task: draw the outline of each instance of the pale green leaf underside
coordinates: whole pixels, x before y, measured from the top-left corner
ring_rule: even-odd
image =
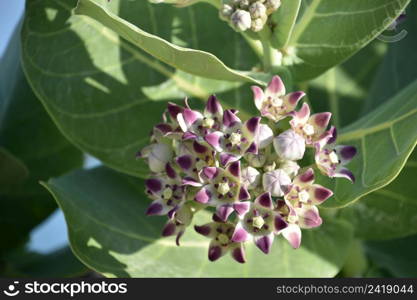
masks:
[[[296,49],[296,55],[300,60],[290,66],[296,80],[302,81],[314,78],[328,69],[344,61],[379,35],[395,18],[399,16],[411,0],[312,0],[301,19],[296,25],[288,45]]]
[[[75,254],[89,267],[110,277],[321,277],[331,277],[337,274],[344,262],[352,235],[350,226],[342,222],[330,222],[319,229],[303,231],[303,246],[297,250],[292,249],[282,237],[278,237],[271,254],[266,256],[252,245],[248,245],[247,250],[248,262],[242,266],[227,256],[214,263],[209,262],[207,258],[207,249],[209,240],[195,233],[190,227],[182,239],[182,247],[177,247],[172,239],[160,238],[160,234],[165,218],[159,217],[145,217],[144,212],[148,203],[143,192],[143,183],[135,179],[114,172],[104,168],[99,168],[88,171],[77,171],[57,179],[52,179],[48,184],[44,184],[54,196],[64,212],[68,227],[71,246]],[[200,212],[197,216],[195,222],[201,224],[208,222],[210,218],[209,212]]]
[[[338,207],[345,206],[357,200],[361,197],[390,183],[400,172],[414,148],[417,140],[417,80],[386,103],[343,130],[338,140],[338,144],[357,146],[358,154],[347,167],[356,175],[356,181],[353,185],[346,180],[340,179],[335,181],[336,183],[329,182],[329,186],[334,190],[335,196],[324,204],[328,207]]]
[[[105,9],[105,8],[91,0],[79,0],[79,1],[74,13],[88,16],[100,22],[105,26],[117,33],[122,37],[156,58],[167,64],[186,72],[199,76],[220,80],[248,82],[259,84],[263,83],[229,68],[221,61],[211,53],[178,46],[167,41],[155,35],[150,34]]]

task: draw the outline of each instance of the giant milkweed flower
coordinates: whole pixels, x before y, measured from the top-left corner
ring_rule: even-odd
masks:
[[[146,211],[147,215],[166,215],[168,219],[162,231],[162,236],[176,236],[176,245],[188,227],[193,225],[197,232],[210,238],[208,257],[213,262],[228,253],[237,261],[243,264],[246,260],[245,243],[252,241],[265,254],[271,253],[274,240],[281,235],[294,248],[300,248],[303,230],[318,227],[323,223],[318,207],[334,194],[331,190],[315,182],[314,163],[320,172],[329,177],[344,177],[353,181],[354,176],[345,166],[356,154],[355,147],[336,145],[336,128],[327,129],[332,114],[326,112],[310,115],[310,107],[305,103],[297,111],[297,105],[305,93],[299,92],[287,94],[283,83],[279,76],[274,76],[265,91],[258,87],[253,87],[256,107],[260,110],[261,116],[254,116],[242,121],[234,108],[224,110],[216,96],[210,95],[203,112],[191,108],[187,99],[184,106],[169,102],[161,122],[152,128],[150,144],[137,153],[148,163],[151,174],[145,182],[146,192],[152,201]],[[202,225],[192,223],[199,210],[214,206],[213,222]],[[314,162],[305,157],[307,146],[315,151]]]

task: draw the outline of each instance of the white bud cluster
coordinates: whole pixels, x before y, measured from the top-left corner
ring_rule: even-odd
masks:
[[[233,28],[237,31],[244,32],[242,31],[250,30],[257,32],[261,31],[267,22],[269,16],[279,8],[281,4],[281,0],[224,0],[220,9],[220,16],[223,20],[228,21]]]

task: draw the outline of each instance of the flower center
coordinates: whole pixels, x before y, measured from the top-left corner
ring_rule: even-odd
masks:
[[[339,160],[337,154],[333,151],[329,154],[329,158],[331,162],[331,163],[335,164],[339,163]]]
[[[310,197],[308,192],[304,190],[298,193],[298,195],[299,201],[303,203],[307,203],[307,201],[308,201]]]
[[[278,97],[279,98],[273,98],[272,101],[271,101],[274,106],[282,106],[283,102],[283,101],[282,99]]]
[[[291,223],[296,223],[297,220],[297,216],[295,215],[289,215],[288,218],[288,222]]]
[[[229,237],[225,234],[222,233],[218,235],[218,240],[221,244],[225,245],[229,243]]]
[[[163,194],[164,199],[169,199],[173,196],[173,192],[171,188],[169,187],[168,187],[164,189]]]
[[[232,133],[230,137],[230,143],[231,141],[232,145],[236,145],[240,143],[241,141],[241,134],[239,133]]]
[[[303,126],[303,130],[306,135],[310,136],[314,134],[314,127],[310,124],[306,124]]]
[[[253,227],[260,229],[262,228],[265,223],[265,222],[262,216],[256,216],[258,217],[254,217],[252,223]]]
[[[218,188],[217,191],[222,195],[223,195],[227,194],[230,190],[229,184],[227,183],[220,183]]]
[[[209,128],[213,127],[213,126],[215,122],[212,118],[204,118],[202,124],[202,126],[206,128]]]

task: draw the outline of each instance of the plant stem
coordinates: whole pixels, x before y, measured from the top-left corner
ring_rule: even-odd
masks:
[[[272,65],[272,49],[270,45],[270,41],[271,33],[270,29],[266,24],[263,29],[259,32],[258,33],[259,36],[262,44],[263,52],[263,61],[264,71],[268,73],[271,69]]]

